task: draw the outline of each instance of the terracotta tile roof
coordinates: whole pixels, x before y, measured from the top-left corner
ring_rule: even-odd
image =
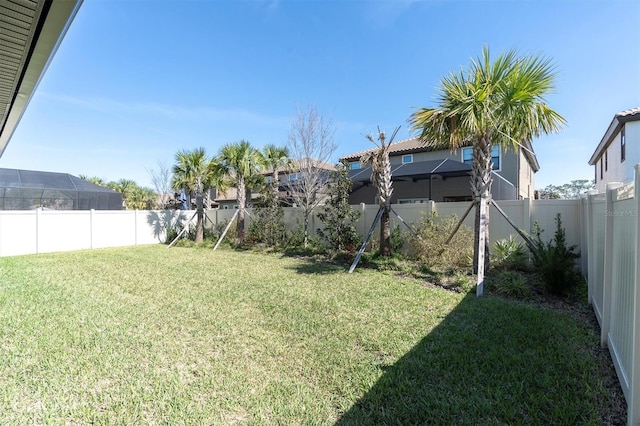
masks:
[[[414,137],[406,139],[397,142],[393,142],[390,146],[390,154],[398,154],[408,152],[413,152],[419,150],[426,150],[425,146],[419,141],[417,137]],[[373,148],[345,156],[340,158],[340,160],[353,161],[357,160],[363,155],[377,149],[377,147],[373,147]]]

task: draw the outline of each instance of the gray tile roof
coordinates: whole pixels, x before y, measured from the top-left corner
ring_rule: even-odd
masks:
[[[397,142],[393,142],[390,146],[390,150],[389,152],[391,155],[426,150],[426,147],[421,143],[417,137],[414,137],[406,139]],[[351,161],[355,161],[365,154],[373,151],[378,148],[373,146],[373,148],[345,156],[340,158],[340,160]]]

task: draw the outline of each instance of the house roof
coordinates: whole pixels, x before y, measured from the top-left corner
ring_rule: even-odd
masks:
[[[390,148],[389,152],[390,156],[399,155],[428,151],[432,151],[436,150],[421,143],[417,137],[412,138],[406,139],[390,144]],[[532,145],[529,141],[525,141],[522,146],[524,155],[534,171],[537,172],[540,168],[534,151]],[[340,158],[340,160],[350,162],[358,161],[363,155],[371,152],[378,148],[369,149],[345,156]]]
[[[640,107],[629,109],[615,114],[610,124],[589,161],[589,165],[595,165],[603,153],[611,143],[621,129],[624,123],[632,121],[640,121]]]
[[[388,146],[390,147],[389,151],[390,155],[399,154],[406,154],[416,152],[424,151],[428,150],[419,140],[416,136],[412,138],[406,139],[400,141],[394,142]],[[376,147],[345,156],[340,158],[340,160],[349,161],[358,161],[363,155],[373,151],[378,148]]]
[[[1,0],[0,5],[0,156],[1,157],[16,127],[40,80],[44,74],[68,28],[76,14],[83,0]]]
[[[471,170],[471,165],[449,159],[442,160],[432,160],[408,163],[392,166],[391,172],[393,181],[411,180],[415,181],[429,178],[433,175],[437,175],[445,177],[467,176]],[[354,182],[366,183],[371,181],[372,171],[371,167],[369,166],[363,168],[349,171],[349,178]]]

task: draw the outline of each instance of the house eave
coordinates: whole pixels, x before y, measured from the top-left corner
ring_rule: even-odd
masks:
[[[32,3],[33,10],[25,6],[24,11],[33,12],[32,16],[22,15],[21,27],[10,22],[2,22],[3,33],[14,40],[16,48],[7,47],[0,50],[0,58],[4,64],[8,64],[0,75],[0,86],[4,92],[0,104],[0,158],[4,152],[37,87],[81,5],[84,0],[66,0],[62,1],[44,0],[37,0]],[[23,7],[12,3],[0,4],[0,14],[8,16],[16,16],[16,7]],[[28,27],[28,36],[23,32],[25,26]]]
[[[618,134],[625,123],[635,121],[640,121],[640,108],[635,108],[633,109],[621,112],[615,115],[600,142],[588,162],[589,165],[595,165],[602,155],[602,154],[608,147]]]

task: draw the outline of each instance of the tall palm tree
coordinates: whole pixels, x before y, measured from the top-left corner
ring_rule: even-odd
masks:
[[[215,165],[216,173],[222,180],[226,186],[234,186],[237,190],[237,197],[238,211],[236,244],[241,244],[244,240],[246,197],[248,186],[259,174],[264,160],[259,150],[255,148],[247,141],[241,139],[241,141],[224,145],[219,154],[215,159],[216,167]]]
[[[284,169],[288,169],[291,164],[291,160],[289,157],[289,151],[287,147],[279,147],[272,144],[269,144],[263,147],[262,155],[263,161],[263,166],[266,170],[271,172],[271,181],[268,189],[270,193],[269,201],[273,202],[277,202],[279,185],[279,173]]]
[[[425,145],[438,149],[446,147],[452,150],[471,145],[473,149],[471,184],[476,211],[474,239],[474,271],[479,274],[477,293],[481,295],[484,270],[489,268],[489,208],[492,178],[492,146],[496,144],[517,150],[535,137],[557,131],[565,122],[564,118],[547,105],[544,96],[553,90],[555,73],[549,59],[537,56],[519,57],[515,49],[501,54],[492,63],[489,48],[485,46],[481,56],[474,60],[466,71],[454,72],[442,79],[437,108],[420,108],[410,116],[409,121],[413,129],[420,132],[420,139]],[[478,263],[481,251],[487,254],[482,265]]]
[[[183,189],[196,195],[196,203],[197,217],[195,242],[198,243],[202,242],[204,238],[204,224],[203,193],[212,187],[214,178],[212,160],[207,156],[204,148],[200,147],[193,150],[194,151],[180,150],[175,155],[175,163],[172,168],[173,177],[172,182],[173,188],[177,190]]]
[[[391,168],[389,156],[390,146],[400,127],[397,127],[389,141],[387,143],[385,132],[378,129],[378,136],[379,146],[375,141],[373,135],[366,135],[368,140],[377,145],[377,148],[368,152],[361,157],[360,162],[367,165],[371,165],[372,171],[371,181],[377,190],[378,199],[382,213],[380,227],[380,243],[379,254],[382,256],[391,256],[391,244],[390,207],[391,197],[393,190],[391,176]]]

